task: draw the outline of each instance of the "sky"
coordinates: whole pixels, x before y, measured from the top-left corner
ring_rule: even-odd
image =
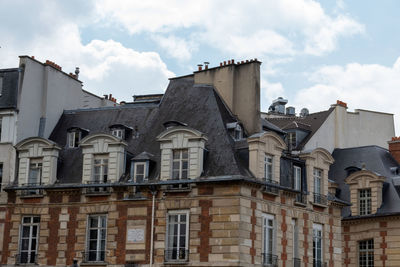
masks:
[[[261,110],[266,112],[273,99],[281,96],[289,100],[288,105],[296,107],[296,113],[305,107],[314,112],[327,109],[338,100],[346,102],[350,110],[365,109],[395,114],[396,133],[400,134],[400,105],[396,104],[395,99],[400,99],[400,29],[400,1],[394,0],[335,0],[246,0],[208,0],[194,1],[184,0],[152,1],[89,0],[41,1],[0,0],[0,68],[18,67],[19,55],[33,56],[40,61],[51,60],[63,67],[64,72],[74,72],[76,66],[80,67],[80,77],[85,89],[98,95],[111,94],[119,101],[132,101],[132,95],[163,93],[168,85],[168,78],[189,74],[197,69],[197,64],[210,61],[210,68],[230,59],[237,61],[256,58],[261,61]]]

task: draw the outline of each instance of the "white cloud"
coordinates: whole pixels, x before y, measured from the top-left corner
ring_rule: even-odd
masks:
[[[338,38],[342,36],[349,36],[363,32],[365,27],[344,13],[333,16],[327,14],[318,2],[311,0],[298,0],[264,1],[260,0],[246,1],[209,0],[195,1],[172,0],[168,1],[143,1],[103,0],[96,2],[96,9],[101,19],[109,23],[117,23],[126,29],[131,34],[147,32],[154,33],[169,33],[182,30],[189,29],[198,37],[196,41],[206,45],[211,45],[230,55],[258,57],[269,54],[291,55],[295,52],[318,55],[333,51],[336,47]],[[169,44],[164,44],[162,48],[171,48],[174,52],[177,46],[181,46],[186,41],[169,39]],[[183,58],[184,54],[178,55]],[[185,56],[190,59],[189,55]]]
[[[193,41],[188,41],[182,38],[177,37],[172,35],[167,36],[167,37],[159,35],[154,35],[153,38],[156,41],[160,47],[164,49],[166,53],[170,55],[172,57],[182,61],[185,60],[189,60],[191,57],[192,50],[193,51],[197,50],[197,46],[195,45]]]
[[[313,86],[299,90],[293,100],[298,108],[306,107],[313,111],[325,110],[332,104],[336,103],[336,100],[347,102],[350,109],[365,109],[400,114],[400,106],[393,101],[400,98],[400,56],[391,67],[375,64],[366,64],[352,63],[345,66],[325,66],[312,73],[309,78],[311,82],[315,83]],[[399,125],[397,125],[397,133],[400,130]]]
[[[80,78],[84,83],[84,88],[99,95],[111,93],[120,100],[132,101],[132,94],[141,94],[161,92],[167,87],[168,78],[174,76],[156,52],[139,52],[127,47],[116,41],[91,40],[87,45],[82,43],[79,25],[86,24],[91,12],[82,17],[78,14],[83,10],[70,10],[63,4],[53,4],[42,3],[43,10],[35,5],[30,6],[29,1],[27,9],[32,8],[31,12],[25,12],[19,16],[12,17],[8,15],[9,25],[26,25],[14,33],[10,27],[0,27],[0,36],[11,36],[5,39],[0,45],[0,68],[16,67],[18,63],[18,56],[22,54],[34,55],[39,61],[51,60],[62,66],[65,72],[73,72],[77,65],[81,68]],[[9,5],[8,9],[21,11],[21,6],[27,3],[18,1]],[[0,17],[5,14],[0,11]],[[35,28],[31,26],[34,21]]]
[[[269,106],[272,102],[274,100],[285,95],[285,91],[283,86],[281,83],[277,83],[271,82],[265,79],[261,79],[261,97],[266,101],[262,101],[267,105],[262,107],[261,108],[262,111],[268,111]]]

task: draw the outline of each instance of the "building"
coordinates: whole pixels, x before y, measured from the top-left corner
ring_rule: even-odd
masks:
[[[178,265],[199,266],[342,266],[341,209],[350,204],[334,194],[335,184],[328,179],[329,166],[335,161],[325,148],[317,148],[299,153],[292,153],[285,143],[283,131],[270,125],[272,130],[265,130],[266,123],[260,121],[260,62],[256,60],[237,62],[230,60],[215,68],[202,68],[190,75],[171,79],[164,96],[138,96],[134,102],[115,107],[64,111],[56,126],[48,137],[35,134],[16,143],[18,174],[12,184],[6,187],[8,205],[4,214],[4,234],[2,242],[1,264],[5,266],[34,263],[43,266],[70,266],[76,259],[81,266],[174,266]]]
[[[347,104],[338,100],[337,103],[332,105],[328,110],[314,113],[310,113],[305,108],[300,112],[300,116],[296,116],[293,106],[285,108],[286,100],[278,97],[270,108],[270,112],[262,114],[262,118],[267,121],[266,123],[272,124],[287,132],[287,141],[292,150],[305,151],[314,149],[318,147],[323,147],[332,153],[335,148],[348,148],[372,145],[376,145],[384,148],[388,148],[387,140],[389,140],[395,135],[394,126],[393,114],[367,110],[357,109],[353,112],[347,111]]]
[[[358,266],[362,267],[375,266],[400,266],[399,250],[400,230],[400,201],[399,188],[400,184],[399,165],[389,151],[377,146],[365,146],[355,148],[335,149],[333,153],[334,162],[329,172],[329,178],[333,180],[337,198],[338,197],[353,204],[342,209],[343,266]],[[392,140],[392,146],[397,144],[399,140]]]
[[[53,130],[65,109],[76,109],[84,106],[88,107],[111,106],[117,105],[115,102],[108,99],[100,99],[99,97],[82,90],[82,83],[78,79],[79,70],[77,69],[75,74],[62,72],[62,68],[53,62],[48,60],[44,63],[39,62],[33,57],[21,56],[18,68],[4,69],[0,69],[0,236],[0,240],[3,236],[3,232],[5,221],[5,205],[7,201],[7,195],[3,189],[13,181],[14,181],[17,173],[16,160],[17,154],[14,146],[20,141],[32,136],[36,136],[48,138]],[[0,250],[1,252],[2,242],[0,242]]]

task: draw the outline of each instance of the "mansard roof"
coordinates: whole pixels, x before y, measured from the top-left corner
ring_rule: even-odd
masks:
[[[335,161],[331,166],[329,173],[329,178],[334,181],[339,185],[340,192],[338,196],[341,199],[350,202],[350,196],[349,187],[345,181],[348,176],[348,169],[355,168],[362,170],[366,170],[375,173],[379,176],[385,177],[382,195],[382,205],[378,209],[376,216],[387,214],[400,213],[400,194],[399,196],[400,187],[396,185],[396,181],[400,178],[397,171],[392,171],[398,169],[400,166],[391,155],[388,150],[377,146],[365,146],[360,147],[341,149],[335,149],[332,154]],[[342,210],[342,215],[346,217],[350,216],[350,208],[347,207]]]
[[[195,85],[191,76],[171,80],[160,104],[148,103],[140,103],[123,106],[81,110],[65,111],[49,138],[64,148],[60,154],[61,162],[58,173],[59,183],[72,183],[80,181],[82,174],[82,157],[80,148],[66,148],[67,136],[67,129],[73,126],[88,129],[91,135],[98,133],[110,133],[109,125],[121,124],[135,129],[135,136],[126,140],[127,144],[128,160],[139,155],[144,152],[154,155],[155,169],[150,175],[151,180],[158,176],[160,165],[160,145],[156,137],[166,130],[163,124],[168,121],[178,121],[184,123],[189,127],[204,134],[207,138],[206,147],[208,151],[204,164],[204,172],[202,176],[242,175],[251,176],[239,155],[240,154],[235,148],[235,143],[226,129],[225,124],[237,120],[227,109],[220,97],[213,87],[209,85]]]

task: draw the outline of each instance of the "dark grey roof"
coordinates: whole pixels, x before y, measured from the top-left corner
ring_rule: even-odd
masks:
[[[262,126],[264,130],[268,130],[276,132],[279,134],[285,134],[287,133],[280,128],[274,124],[265,119],[262,118],[261,121]]]
[[[332,155],[335,161],[331,166],[329,173],[329,178],[334,181],[339,185],[340,192],[338,196],[341,200],[350,201],[349,187],[345,182],[348,173],[346,169],[353,167],[360,169],[364,167],[367,170],[376,173],[385,177],[386,179],[384,183],[382,205],[378,208],[377,214],[389,214],[400,212],[400,198],[393,181],[397,180],[397,174],[390,169],[393,167],[399,168],[399,164],[394,159],[391,155],[388,150],[377,146],[366,146],[362,147],[341,149],[335,149]],[[347,207],[342,210],[343,217],[347,217],[350,216],[350,207]]]
[[[19,69],[15,68],[16,69],[0,69],[0,78],[2,78],[2,86],[0,100],[0,109],[16,109],[17,107],[18,87],[19,73]]]
[[[61,153],[62,158],[58,173],[58,178],[62,184],[80,181],[82,174],[81,159],[75,154],[78,150],[66,148],[67,129],[73,126],[88,129],[90,134],[97,133],[109,133],[109,125],[122,124],[135,129],[135,138],[129,138],[127,151],[134,157],[145,151],[154,155],[155,166],[149,175],[150,180],[156,178],[159,172],[160,152],[160,145],[155,138],[166,129],[162,123],[173,120],[185,123],[190,127],[204,133],[207,137],[206,148],[208,152],[204,164],[203,177],[227,175],[250,175],[243,163],[240,152],[235,150],[233,141],[225,127],[226,123],[235,120],[223,103],[213,87],[208,85],[195,85],[192,77],[171,80],[160,105],[151,104],[129,105],[109,108],[85,110],[65,111],[51,135],[50,138],[64,148]],[[72,178],[72,168],[74,173]]]
[[[265,119],[279,128],[283,130],[294,129],[298,128],[304,130],[311,132],[301,141],[301,143],[296,147],[301,150],[304,146],[321,126],[325,121],[334,109],[333,107],[328,110],[310,114],[306,116],[302,117],[291,116],[287,116],[276,118],[267,118]]]

